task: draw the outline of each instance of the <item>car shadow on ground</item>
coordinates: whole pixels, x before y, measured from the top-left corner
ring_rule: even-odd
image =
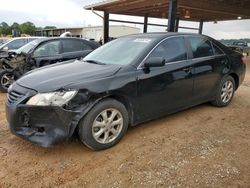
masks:
[[[132,140],[132,143],[138,139],[138,135],[141,135],[141,137],[147,136],[148,132],[152,131],[161,133],[162,126],[174,126],[172,124],[168,125],[168,121],[178,119],[185,120],[181,126],[186,126],[188,119],[188,114],[193,114],[206,108],[215,108],[210,103],[206,103],[172,114],[153,120],[143,123],[137,125],[129,128],[123,139],[117,145],[112,148],[106,150],[98,151],[94,151],[87,147],[80,141],[76,132],[73,135],[70,139],[62,143],[46,148],[41,147],[33,144],[28,141],[16,137],[12,139],[17,141],[18,146],[20,146],[20,139],[22,143],[23,142],[22,146],[24,151],[32,155],[34,152],[39,153],[45,153],[49,154],[58,155],[63,152],[67,153],[67,151],[72,152],[72,148],[73,149],[87,155],[91,153],[95,153],[96,152],[100,153],[115,150],[121,148]]]

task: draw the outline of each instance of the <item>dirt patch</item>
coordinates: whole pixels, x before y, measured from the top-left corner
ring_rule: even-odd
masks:
[[[4,106],[5,94],[0,94],[0,187],[98,187],[250,187],[250,93],[250,71],[249,67],[244,84],[239,88],[231,105],[226,108],[216,108],[208,104],[201,105],[185,111],[129,129],[126,135],[118,145],[106,151],[94,152],[85,147],[76,138],[51,148],[47,149],[36,146],[13,135],[9,132],[5,118]]]

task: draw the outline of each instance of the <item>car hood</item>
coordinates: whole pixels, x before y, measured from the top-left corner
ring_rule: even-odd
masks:
[[[121,67],[120,65],[101,65],[84,62],[76,60],[72,62],[59,64],[51,66],[34,70],[25,75],[18,80],[17,79],[17,84],[21,85],[21,86],[35,90],[39,92],[47,92],[69,87],[71,85],[81,82],[86,82],[92,80],[99,79],[111,76],[118,72]]]

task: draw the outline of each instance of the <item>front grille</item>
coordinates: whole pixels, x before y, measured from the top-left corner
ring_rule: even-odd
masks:
[[[24,94],[21,93],[13,90],[9,92],[7,98],[8,98],[8,102],[9,104],[13,104],[23,97],[24,97]]]

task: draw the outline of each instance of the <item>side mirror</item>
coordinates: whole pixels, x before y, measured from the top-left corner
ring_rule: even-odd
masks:
[[[8,51],[9,49],[6,45],[3,49],[4,51]]]
[[[156,67],[160,67],[164,66],[166,62],[164,58],[160,57],[151,57],[153,58],[149,58],[144,62],[144,66],[145,68]]]
[[[11,57],[12,57],[16,56],[16,52],[12,51],[10,51],[9,53],[8,51],[8,56]]]

